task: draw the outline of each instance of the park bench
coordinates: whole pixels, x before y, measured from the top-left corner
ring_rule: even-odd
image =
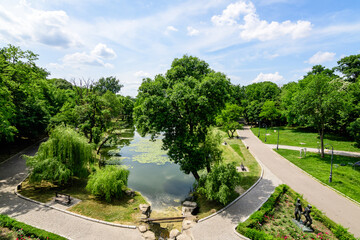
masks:
[[[55,202],[57,202],[69,205],[71,203],[71,199],[70,195],[59,193],[56,192],[55,195]]]

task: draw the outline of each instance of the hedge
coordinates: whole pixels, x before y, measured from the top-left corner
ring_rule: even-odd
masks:
[[[22,230],[26,236],[30,236],[34,238],[38,238],[42,240],[65,240],[66,238],[60,236],[53,233],[48,232],[44,230],[40,229],[34,227],[18,221],[5,215],[0,214],[0,226],[8,228],[17,231],[17,230],[22,229]]]
[[[295,199],[300,198],[302,202],[306,205],[308,204],[299,194],[295,192],[286,185],[282,184],[276,188],[274,192],[258,211],[254,212],[245,222],[239,223],[237,227],[237,231],[241,234],[253,240],[263,240],[261,239],[272,240],[280,239],[282,238],[277,238],[264,232],[259,230],[259,226],[264,222],[264,215],[273,216],[275,207],[278,203],[278,201],[286,192]],[[356,240],[356,238],[350,233],[344,227],[339,224],[337,224],[331,220],[315,207],[313,205],[312,211],[312,215],[313,219],[321,222],[328,228],[329,228],[336,237],[341,240]]]

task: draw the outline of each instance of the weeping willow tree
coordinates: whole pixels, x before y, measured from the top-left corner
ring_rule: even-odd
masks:
[[[45,180],[58,183],[59,184],[67,184],[72,176],[83,177],[88,174],[87,167],[88,163],[94,162],[93,147],[88,143],[86,138],[82,136],[74,130],[68,127],[58,126],[52,131],[48,140],[40,145],[38,152],[35,156],[25,156],[27,165],[32,169],[30,176],[30,182],[38,182]]]

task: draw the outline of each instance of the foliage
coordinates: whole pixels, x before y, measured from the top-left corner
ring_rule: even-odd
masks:
[[[94,159],[93,154],[93,147],[87,143],[86,139],[71,128],[62,126],[58,126],[52,131],[48,140],[40,145],[39,149],[35,156],[26,156],[27,164],[32,170],[30,177],[31,182],[39,182],[43,180],[47,180],[51,182],[58,182],[61,184],[67,183],[72,176],[77,176],[82,177],[87,175],[87,164],[93,162]]]
[[[125,194],[123,193],[126,189],[129,175],[129,171],[123,168],[114,166],[106,166],[105,168],[97,170],[97,171],[89,176],[88,185],[87,183],[86,189],[96,196],[106,200],[108,203],[113,199],[119,199]]]
[[[98,80],[99,81],[95,83],[94,88],[98,93],[102,95],[106,93],[108,91],[112,92],[114,94],[118,93],[121,89],[123,86],[117,78],[116,80],[116,77],[111,76],[105,78],[103,77]]]
[[[348,130],[352,136],[353,136],[355,141],[356,141],[357,146],[360,147],[360,118],[357,118],[354,122],[350,123],[350,127],[349,125]]]
[[[334,69],[339,71],[345,75],[345,80],[352,82],[355,82],[358,78],[360,75],[360,54],[356,54],[358,55],[352,55],[344,57],[337,62],[338,64],[338,66],[334,68]]]
[[[270,122],[271,124],[272,125],[275,121],[279,119],[280,115],[281,115],[280,112],[276,106],[276,104],[274,101],[268,100],[262,105],[262,107],[259,116],[262,120],[266,122]]]
[[[235,164],[216,164],[213,168],[211,172],[206,175],[201,177],[198,184],[198,192],[205,195],[207,199],[217,201],[224,205],[230,202],[232,198],[231,198],[234,193],[235,195],[235,187],[239,184],[240,180],[240,175],[236,169]]]
[[[229,102],[226,106],[217,117],[216,119],[217,125],[222,127],[222,131],[223,130],[228,134],[229,138],[233,138],[234,132],[238,129],[242,129],[242,126],[239,122],[241,116],[243,111],[243,108],[235,104],[229,104]]]
[[[138,131],[143,135],[149,133],[154,136],[164,132],[163,144],[163,148],[168,151],[168,155],[172,161],[179,164],[181,169],[186,173],[192,173],[197,180],[199,178],[198,171],[205,167],[204,158],[204,153],[200,146],[205,141],[205,137],[209,126],[215,123],[215,117],[224,106],[227,99],[230,86],[230,83],[224,74],[215,72],[209,68],[207,63],[195,57],[185,55],[183,58],[174,60],[171,67],[167,72],[165,76],[161,75],[157,75],[154,79],[144,79],[140,87],[134,110],[135,120]]]
[[[18,221],[5,215],[0,214],[0,226],[5,227],[19,231],[29,236],[33,236],[42,240],[65,240],[66,238],[60,236],[53,233],[48,232],[44,230],[40,229],[34,227]]]

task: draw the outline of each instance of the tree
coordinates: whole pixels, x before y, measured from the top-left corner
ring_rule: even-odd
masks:
[[[202,176],[199,182],[197,191],[200,193],[205,195],[207,199],[217,201],[224,205],[230,202],[235,194],[235,188],[240,182],[241,177],[239,173],[238,173],[234,164],[219,164],[214,166],[212,171],[206,175]]]
[[[328,126],[330,121],[337,114],[343,103],[342,96],[344,95],[344,91],[342,91],[343,82],[340,80],[323,73],[313,75],[309,75],[299,82],[299,89],[294,98],[295,109],[297,109],[298,118],[301,123],[315,128],[319,134],[321,145],[321,156],[324,157],[324,143],[323,141],[325,130]]]
[[[353,136],[357,146],[360,147],[360,118],[358,118],[353,122],[352,122],[348,128],[348,130],[352,136]]]
[[[128,178],[130,171],[121,167],[113,166],[105,166],[105,168],[97,170],[96,172],[91,174],[88,181],[86,188],[89,191],[94,195],[100,198],[105,199],[108,203],[113,199],[118,199],[122,197],[127,187]]]
[[[242,128],[242,126],[239,122],[241,116],[243,111],[243,108],[235,104],[226,104],[226,106],[217,117],[216,119],[218,127],[219,126],[221,126],[224,131],[228,134],[229,138],[233,138],[233,136],[236,130]]]
[[[116,77],[110,76],[110,77],[103,78],[105,77],[99,79],[99,81],[95,83],[94,88],[94,89],[102,95],[109,91],[115,94],[119,92],[123,86],[120,82]]]
[[[274,101],[268,100],[263,104],[259,117],[260,116],[264,122],[265,121],[272,123],[270,124],[272,125],[275,121],[279,120],[280,116],[281,116],[280,112],[276,106],[276,104]]]
[[[338,66],[334,68],[334,69],[339,71],[345,75],[345,77],[344,79],[350,82],[356,82],[360,75],[360,54],[356,54],[358,55],[351,55],[343,58],[338,61]]]
[[[88,172],[86,164],[94,162],[93,147],[87,143],[86,139],[71,128],[69,128],[62,126],[58,126],[52,131],[48,140],[40,145],[39,149],[35,156],[26,156],[26,163],[31,168],[30,181],[33,182],[40,182],[43,180],[47,180],[51,182],[56,182],[60,184],[66,184],[74,176],[82,177],[86,176]]]
[[[181,169],[188,174],[191,172],[198,181],[199,178],[198,171],[206,166],[204,153],[200,146],[204,143],[208,131],[208,127],[215,123],[215,118],[224,106],[228,98],[230,82],[224,74],[214,71],[209,68],[207,63],[195,57],[185,55],[180,59],[175,59],[165,76],[161,75],[157,75],[154,79],[144,79],[138,91],[137,99],[134,110],[135,121],[138,131],[143,135],[149,133],[154,137],[163,132],[163,149],[168,150],[168,154],[171,160],[179,164]]]
[[[220,146],[222,138],[220,134],[212,128],[210,128],[206,136],[205,141],[202,145],[200,145],[201,148],[203,152],[204,160],[206,164],[206,168],[208,173],[212,172],[211,171],[211,165],[214,164],[220,164],[223,159],[222,156],[222,151],[220,148]]]

